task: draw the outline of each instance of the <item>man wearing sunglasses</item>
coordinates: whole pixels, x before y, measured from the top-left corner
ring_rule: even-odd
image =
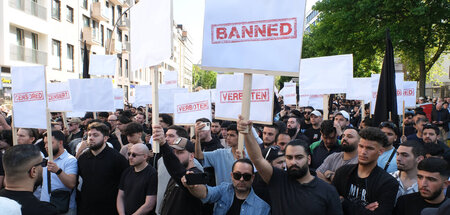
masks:
[[[39,201],[33,194],[34,189],[42,183],[42,175],[43,169],[47,164],[47,160],[43,159],[38,148],[33,145],[18,145],[10,148],[6,151],[3,157],[3,163],[5,171],[5,176],[6,188],[0,191],[0,196],[8,198],[17,201],[21,206],[22,215],[29,215],[36,214],[49,215],[58,214],[55,206],[47,202]]]
[[[255,176],[253,170],[253,165],[249,159],[240,159],[233,163],[231,175],[232,183],[224,182],[215,187],[212,187],[204,185],[187,185],[186,176],[181,179],[183,184],[190,192],[194,196],[202,200],[203,203],[216,203],[214,210],[214,214],[238,214],[261,215],[269,214],[270,210],[270,206],[256,195],[253,190],[252,185]],[[190,172],[186,173],[190,175]]]
[[[310,115],[314,109],[313,107],[309,106],[308,106],[304,108],[304,113],[303,111],[304,119],[301,123],[301,131],[304,133],[306,130],[307,129],[311,128],[312,125],[310,121]]]

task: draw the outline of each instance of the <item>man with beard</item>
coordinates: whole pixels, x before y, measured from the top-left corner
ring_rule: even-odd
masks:
[[[309,141],[308,137],[305,136],[301,131],[301,123],[300,118],[299,118],[294,115],[293,115],[289,117],[287,123],[287,132],[292,139],[299,139],[304,141],[308,143]]]
[[[448,162],[450,161],[450,151],[449,147],[442,142],[438,141],[439,132],[439,128],[436,126],[432,124],[425,124],[423,127],[423,141],[426,147],[427,144],[435,144],[439,146],[440,148],[444,150],[443,158]]]
[[[157,184],[157,172],[152,166],[148,165],[147,160],[149,156],[149,150],[147,146],[141,143],[133,145],[127,153],[130,166],[122,174],[119,186],[119,190],[117,198],[117,209],[120,215],[131,214],[147,214],[154,210],[156,204]]]
[[[212,135],[218,138],[218,139],[222,139],[223,138],[221,134],[221,125],[222,121],[217,119],[213,119],[211,125],[211,129]]]
[[[397,200],[400,196],[412,193],[418,192],[417,177],[417,167],[418,163],[424,159],[425,155],[425,149],[421,144],[416,141],[407,141],[400,145],[397,151],[397,163],[398,171],[390,174],[399,181],[399,187],[397,195]]]
[[[438,158],[428,158],[421,161],[418,165],[417,179],[419,192],[401,196],[398,200],[394,213],[396,215],[420,215],[425,208],[438,208],[446,199],[444,191],[448,184],[448,179],[450,175],[449,165],[445,160]]]
[[[68,153],[64,148],[64,142],[65,138],[64,134],[60,131],[55,131],[52,132],[53,161],[48,161],[47,167],[43,167],[43,181],[40,199],[42,201],[50,202],[50,195],[48,185],[48,177],[47,170],[50,172],[51,192],[58,190],[62,190],[66,191],[71,192],[69,206],[68,211],[61,210],[60,212],[63,212],[68,215],[76,215],[76,210],[75,193],[77,192],[72,192],[76,185],[76,182],[78,170],[77,162],[76,158]],[[45,134],[44,141],[46,150],[48,151],[48,140]]]
[[[377,166],[378,157],[384,152],[384,146],[387,142],[387,136],[378,128],[371,127],[363,129],[359,132],[360,138],[358,145],[358,164],[344,165],[336,171],[334,179],[332,183],[336,188],[341,198],[344,214],[375,214],[384,215],[392,213],[398,188],[398,182],[389,174],[381,168]]]
[[[272,207],[272,214],[276,215],[281,214],[285,215],[302,213],[305,214],[342,214],[342,210],[336,190],[332,186],[313,176],[309,172],[308,166],[311,161],[311,155],[308,145],[300,140],[291,141],[286,147],[285,155],[288,172],[271,166],[269,162],[264,158],[253,134],[249,131],[253,122],[244,120],[242,116],[239,116],[238,125],[239,132],[244,135],[246,149],[249,156],[263,180],[268,186]]]
[[[21,211],[23,215],[32,215],[36,214],[43,215],[52,215],[59,214],[55,206],[47,202],[40,201],[33,195],[33,191],[42,183],[42,173],[43,169],[47,164],[47,160],[43,159],[38,148],[33,145],[17,145],[8,149],[3,156],[3,164],[5,172],[5,180],[6,184],[5,189],[0,191],[0,197],[5,197],[13,200],[17,202],[21,205]]]
[[[109,134],[109,129],[104,123],[95,122],[88,125],[88,142],[89,150],[81,155],[78,161],[79,175],[82,179],[82,183],[78,210],[78,214],[94,215],[99,214],[117,214],[116,203],[119,182],[122,173],[128,166],[127,161],[120,153],[113,149],[105,145]]]
[[[423,126],[429,122],[427,118],[425,117],[420,117],[422,118],[417,118],[417,119],[414,124],[414,126],[416,133],[409,135],[405,138],[408,140],[412,140],[419,141],[419,142],[423,141]]]
[[[270,211],[270,206],[256,195],[252,188],[252,183],[255,177],[253,169],[253,165],[249,159],[238,159],[232,166],[232,171],[231,173],[232,183],[224,182],[217,186],[213,187],[202,185],[188,185],[185,177],[182,178],[183,185],[189,190],[191,194],[200,199],[205,203],[217,203],[214,209],[214,214],[241,214],[268,215]],[[186,173],[190,175],[190,172]]]
[[[301,123],[301,129],[303,133],[312,126],[310,119],[310,115],[314,110],[314,108],[310,106],[308,106],[304,108],[303,116],[304,114],[304,119]]]
[[[330,155],[326,158],[316,171],[318,177],[326,182],[331,183],[334,177],[336,170],[342,166],[350,164],[357,164],[358,160],[357,153],[357,148],[360,138],[358,132],[355,128],[349,127],[343,131],[341,143],[342,152],[337,152]]]
[[[320,128],[322,121],[322,113],[317,110],[311,111],[310,118],[311,127],[305,130],[304,134],[309,138],[309,143],[311,144],[320,140]]]

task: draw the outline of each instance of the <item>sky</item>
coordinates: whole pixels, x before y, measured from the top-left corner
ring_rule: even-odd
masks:
[[[187,33],[191,36],[193,44],[193,64],[199,64],[201,59],[201,54],[203,35],[203,26],[204,8],[205,0],[173,0],[173,15],[174,21],[178,24],[183,24],[183,28],[189,32]],[[306,14],[310,9],[318,0],[307,0],[306,9]]]

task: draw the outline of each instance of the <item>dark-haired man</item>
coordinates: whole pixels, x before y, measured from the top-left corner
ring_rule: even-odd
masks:
[[[364,129],[359,132],[360,138],[358,145],[358,164],[347,165],[343,166],[336,171],[332,184],[335,186],[342,200],[342,205],[345,214],[376,214],[383,215],[392,213],[398,188],[398,182],[390,175],[381,168],[377,166],[378,157],[384,152],[384,146],[387,142],[387,136],[378,128],[370,127]]]
[[[261,149],[263,149],[274,145],[276,139],[279,134],[279,129],[277,125],[275,124],[271,125],[264,125],[262,134],[263,133],[262,137],[263,143],[261,146]]]
[[[128,159],[128,155],[127,155],[129,150],[132,146],[132,145],[141,143],[144,144],[142,137],[144,130],[143,126],[137,122],[130,122],[126,127],[124,131],[127,137],[128,143],[128,144],[123,146],[120,151],[120,155],[121,154],[126,158]]]
[[[220,142],[220,140],[212,136],[211,129],[211,128],[204,130],[205,126],[206,126],[205,123],[212,123],[208,120],[210,119],[202,118],[201,118],[196,120],[195,129],[195,133],[198,138],[197,138],[200,142],[202,151],[208,152],[209,151],[213,151],[217,149],[223,148],[223,147]]]
[[[323,140],[312,143],[310,146],[312,156],[311,157],[311,163],[310,168],[317,169],[330,154],[341,151],[340,141],[337,138],[337,131],[334,126],[334,122],[330,120],[326,120],[322,122],[320,127],[321,139]]]
[[[23,215],[32,215],[36,214],[49,215],[53,215],[58,213],[55,206],[47,202],[41,202],[32,193],[42,182],[42,175],[43,169],[47,164],[46,160],[42,157],[38,148],[33,145],[25,144],[27,145],[17,145],[8,149],[3,156],[3,164],[5,172],[5,180],[6,184],[5,189],[0,191],[0,197],[4,197],[17,201],[21,206],[21,211]]]
[[[314,108],[310,106],[306,106],[308,107],[305,107],[303,113],[304,119],[301,123],[301,131],[304,133],[307,129],[311,128],[310,114],[311,114],[313,110],[314,112]]]
[[[420,215],[424,208],[438,208],[446,199],[444,191],[448,184],[448,179],[450,175],[448,163],[444,160],[439,158],[428,158],[421,161],[418,165],[417,180],[419,192],[401,196],[398,200],[394,214],[397,215]]]
[[[299,139],[304,141],[309,142],[309,138],[304,135],[301,131],[301,119],[294,115],[290,115],[287,122],[287,133],[291,138],[292,139]],[[282,133],[281,131],[280,135]]]
[[[320,132],[320,128],[322,121],[322,113],[316,109],[309,114],[310,122],[311,127],[305,130],[304,134],[309,138],[309,143],[311,144],[320,140],[321,135]]]
[[[394,143],[395,143],[397,139],[398,131],[397,127],[394,123],[390,122],[382,122],[379,127],[384,134],[386,135],[387,139],[387,143],[384,147],[384,152],[378,159],[378,166],[379,166],[389,173],[393,173],[393,172],[397,171],[396,156],[396,148],[394,147]]]
[[[447,145],[442,142],[438,140],[439,134],[439,128],[436,126],[432,124],[425,124],[423,127],[423,141],[426,147],[427,144],[435,144],[437,145],[444,150],[443,157],[448,163],[450,160],[450,149]]]
[[[252,122],[244,120],[242,116],[239,116],[238,125],[239,132],[244,135],[248,155],[254,164],[263,181],[267,183],[270,195],[272,208],[272,214],[281,214],[285,215],[302,213],[307,214],[342,214],[342,210],[336,190],[332,186],[313,176],[309,172],[309,165],[311,161],[310,151],[308,145],[300,140],[295,140],[288,143],[285,153],[287,172],[283,170],[274,167],[264,158],[253,134],[247,130],[252,127]]]
[[[81,155],[78,160],[79,175],[82,179],[81,193],[78,211],[79,214],[113,214],[111,215],[117,214],[116,201],[118,191],[118,187],[121,175],[124,169],[128,167],[127,161],[120,153],[113,149],[105,145],[109,134],[109,129],[104,123],[95,122],[88,125],[88,142],[89,150]]]

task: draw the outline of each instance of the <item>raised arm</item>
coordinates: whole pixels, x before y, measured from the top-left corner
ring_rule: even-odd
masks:
[[[201,148],[201,145],[200,140],[198,134],[201,128],[202,129],[206,125],[202,125],[201,121],[198,121],[195,125],[195,133],[196,137],[194,142],[195,144],[195,155],[194,153],[195,158],[199,160],[203,160],[204,158],[203,152]]]
[[[252,122],[250,121],[244,120],[242,116],[239,116],[239,119],[237,123],[237,128],[240,134],[244,134],[245,145],[248,155],[250,159],[253,163],[258,171],[264,182],[269,183],[273,173],[273,168],[268,161],[264,159],[262,155],[261,150],[252,132],[248,128],[252,128]]]
[[[202,199],[206,198],[208,191],[206,185],[188,185],[187,182],[186,178],[184,175],[181,180],[181,181],[186,188],[188,189],[191,194],[197,198]],[[193,173],[192,171],[188,171],[185,175]]]

